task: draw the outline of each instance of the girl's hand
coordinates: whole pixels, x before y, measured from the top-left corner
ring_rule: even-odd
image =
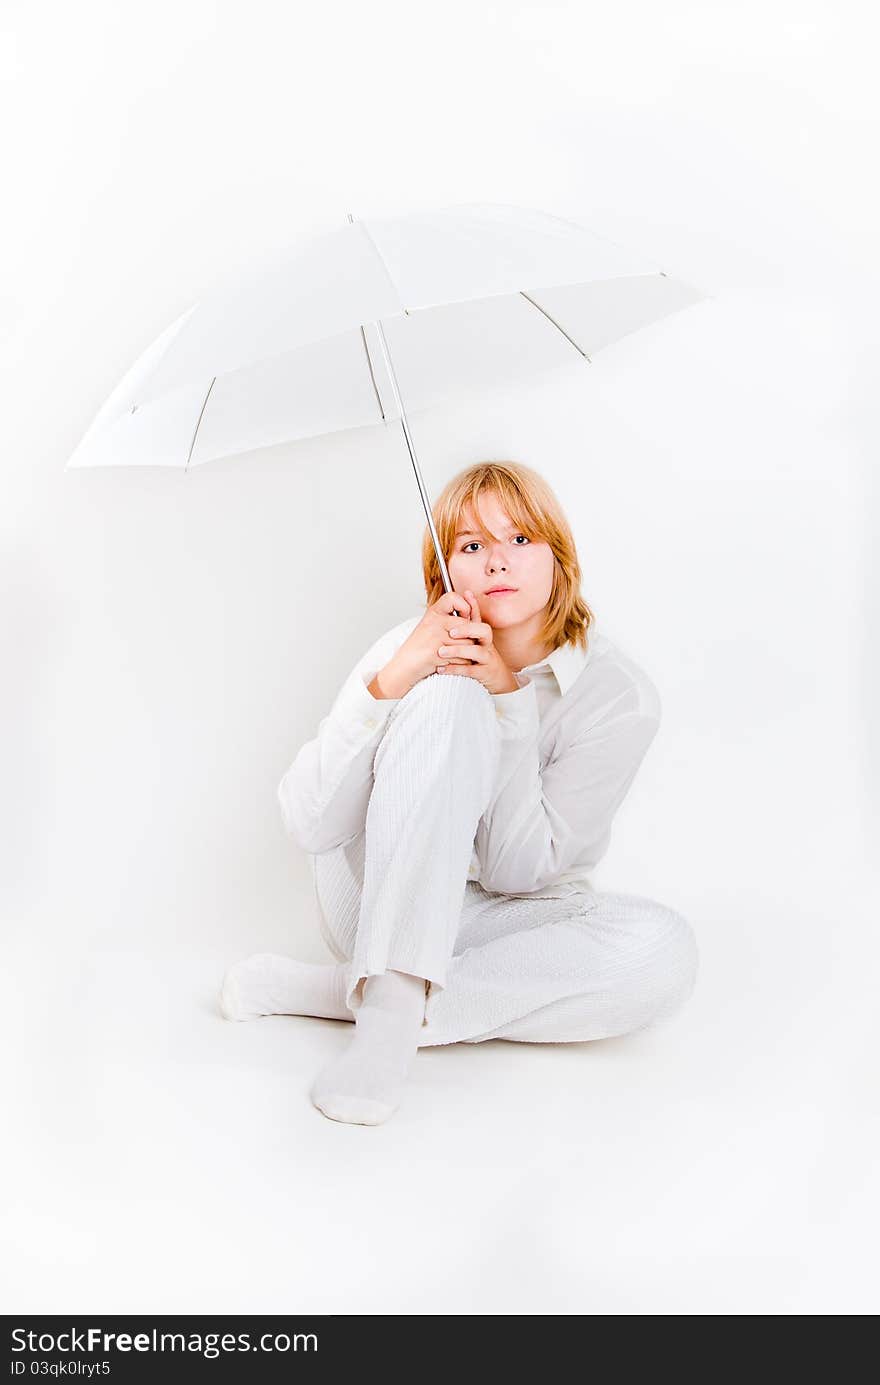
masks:
[[[518,691],[520,686],[493,643],[493,628],[482,621],[476,595],[467,589],[464,594],[470,608],[471,619],[455,618],[450,623],[450,639],[438,647],[439,660],[436,672],[473,678],[482,683],[491,694]],[[463,664],[462,659],[470,661]]]
[[[382,690],[381,696],[398,698],[403,696],[419,681],[435,673],[441,662],[437,646],[449,640],[449,627],[467,623],[472,614],[470,605],[463,595],[454,591],[444,594],[434,603],[426,608],[425,613],[407,638],[374,680]]]

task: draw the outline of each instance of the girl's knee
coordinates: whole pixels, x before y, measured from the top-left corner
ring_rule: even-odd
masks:
[[[607,901],[606,910],[611,919],[624,928],[634,961],[640,969],[648,963],[659,979],[666,978],[671,988],[683,997],[693,990],[699,968],[699,951],[694,930],[687,918],[677,910],[650,899],[631,895],[617,895]]]
[[[441,694],[448,696],[454,696],[456,692],[466,687],[476,690],[473,696],[484,699],[490,699],[491,695],[485,687],[478,679],[462,674],[434,672],[417,681],[404,697],[410,698],[415,694],[422,694],[426,690],[434,690],[438,691],[442,688],[451,688],[453,692]],[[464,692],[463,696],[468,697],[470,693]]]
[[[691,993],[694,988],[699,970],[699,951],[694,931],[688,920],[677,911],[669,910],[669,945],[673,957],[682,999]]]
[[[690,989],[696,976],[699,964],[699,956],[695,933],[688,919],[675,909],[654,903],[651,921],[651,935],[653,943],[660,951],[671,972],[678,977],[683,987]]]
[[[636,992],[639,1017],[636,1027],[650,1025],[675,1014],[694,991],[699,969],[699,954],[694,930],[689,922],[680,912],[651,900],[637,901],[629,898],[634,929],[631,980]]]
[[[495,708],[492,696],[479,680],[467,676],[448,673],[440,674],[436,672],[421,679],[412,686],[401,701],[401,707],[417,703],[424,699],[440,702],[444,708],[456,713],[466,709],[494,721]]]
[[[486,803],[493,787],[501,741],[500,729],[492,696],[482,684],[468,677],[435,673],[418,681],[391,711],[386,730],[374,756],[374,774],[378,774],[392,745],[409,757],[417,756],[424,767],[453,756],[458,769],[465,765],[476,773],[480,770],[485,780],[476,781],[474,790]]]

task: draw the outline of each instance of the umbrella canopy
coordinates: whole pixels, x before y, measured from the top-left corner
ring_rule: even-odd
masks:
[[[312,238],[275,260],[229,278],[165,329],[135,363],[105,402],[66,467],[121,465],[191,466],[299,438],[375,423],[402,423],[447,589],[451,591],[405,411],[438,406],[460,396],[518,382],[578,358],[588,361],[603,346],[709,296],[576,223],[526,208],[489,205],[467,205],[393,218],[370,218]]]

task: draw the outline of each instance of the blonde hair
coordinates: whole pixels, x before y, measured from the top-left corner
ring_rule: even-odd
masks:
[[[529,539],[548,542],[554,554],[554,577],[540,639],[554,649],[567,642],[586,648],[588,632],[596,617],[581,595],[581,570],[571,529],[559,502],[549,485],[539,473],[520,463],[504,461],[486,461],[469,466],[450,479],[431,508],[441,548],[448,565],[464,507],[469,504],[482,524],[477,502],[480,493],[494,493],[510,518]],[[423,574],[428,606],[437,601],[445,590],[430,531],[426,524],[422,544]],[[492,539],[496,537],[484,526],[485,531]]]

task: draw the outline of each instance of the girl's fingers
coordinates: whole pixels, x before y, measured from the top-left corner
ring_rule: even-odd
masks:
[[[454,658],[479,659],[484,652],[480,646],[472,644],[463,646],[461,642],[450,645],[442,645],[438,647],[438,654],[441,658],[445,657]]]
[[[462,619],[450,625],[450,638],[457,639],[469,639],[481,643],[487,641],[492,633],[492,629],[484,622]],[[457,633],[452,634],[453,630]]]

